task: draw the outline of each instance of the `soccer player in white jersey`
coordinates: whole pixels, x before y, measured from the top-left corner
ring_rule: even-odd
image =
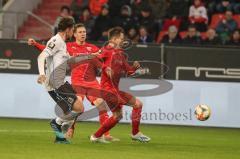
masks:
[[[73,35],[74,23],[71,18],[64,18],[59,22],[58,29],[58,33],[54,36],[47,42],[47,46],[41,53],[38,58],[38,66],[39,72],[38,83],[44,84],[49,94],[63,111],[65,115],[64,117],[58,117],[55,119],[51,120],[50,124],[56,135],[55,143],[69,143],[69,141],[65,138],[63,133],[61,127],[64,122],[69,122],[73,121],[76,117],[82,113],[84,109],[82,101],[78,99],[75,92],[72,87],[69,83],[64,81],[66,74],[67,65],[73,61],[67,52],[66,45],[65,41]],[[45,60],[46,62],[46,71],[45,68]]]

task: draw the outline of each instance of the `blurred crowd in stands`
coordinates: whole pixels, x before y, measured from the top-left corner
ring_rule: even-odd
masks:
[[[144,44],[151,43],[184,44],[228,45],[240,45],[240,0],[74,0],[70,6],[62,6],[60,15],[56,21],[56,25],[61,17],[72,16],[76,23],[84,23],[87,29],[88,40],[97,41],[107,41],[107,33],[110,28],[116,26],[121,26],[125,30],[127,37],[135,43],[140,43]]]

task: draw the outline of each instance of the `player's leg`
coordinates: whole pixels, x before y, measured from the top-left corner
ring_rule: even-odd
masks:
[[[65,120],[59,117],[56,118],[51,120],[50,125],[52,128],[56,136],[55,141],[55,143],[60,143],[69,144],[70,142],[65,138],[63,132],[62,134],[61,126],[64,121]],[[60,102],[60,97],[58,95],[55,91],[50,91],[48,92],[50,96],[54,99],[55,102],[56,100],[56,103],[60,103],[62,104],[61,100]]]
[[[99,117],[100,125],[102,126],[109,118],[109,116],[107,112],[107,109],[109,109],[107,104],[102,98],[98,98],[90,96],[89,98],[88,96],[89,101],[93,101],[91,102],[98,108],[99,112]],[[103,134],[105,135],[103,135],[105,140],[110,141],[119,141],[121,140],[117,138],[110,135],[110,131],[108,131]]]
[[[91,103],[93,105],[97,106],[99,113],[100,120],[100,124],[101,124],[110,117],[108,116],[107,111],[107,105],[105,101],[103,99],[99,98],[101,96],[100,87],[99,83],[97,82],[93,82],[88,84],[92,86],[90,87],[88,87],[79,85],[75,85],[74,88],[78,94],[78,95],[82,97],[82,100],[85,95],[87,98]],[[72,138],[73,137],[76,120],[75,120],[71,128],[69,128],[66,134],[66,135],[68,138]],[[110,133],[108,132],[107,132],[108,134]]]
[[[56,123],[58,124],[58,128],[60,125],[61,131],[61,137],[62,139],[62,134],[64,134],[64,138],[68,138],[66,139],[72,138],[74,133],[75,125],[77,118],[84,110],[83,104],[82,101],[82,97],[78,96],[72,107],[72,111],[70,111],[67,115],[62,118],[58,117],[57,119],[56,117]],[[52,124],[51,126],[53,127]],[[72,129],[69,129],[70,128]]]
[[[73,88],[76,93],[77,91],[77,97],[81,104],[82,103],[83,103],[84,96],[88,93],[85,91],[87,91],[85,87],[81,85],[77,84],[74,84],[73,82]],[[73,138],[74,133],[77,120],[78,116],[76,116],[73,122],[73,123],[70,124],[66,123],[65,127],[63,127],[67,132],[65,134],[66,138]],[[78,108],[78,104],[76,107],[76,109],[84,109],[81,106],[80,104]]]
[[[119,108],[114,110],[116,111],[114,111],[112,116],[101,125],[99,129],[92,135],[91,134],[90,141],[93,142],[97,142],[108,143],[103,137],[102,139],[103,134],[113,128],[122,118],[122,111],[121,107],[117,107]]]
[[[76,94],[71,85],[67,82],[66,83],[62,85],[62,86],[55,90],[48,93],[51,95],[51,96],[56,102],[60,108],[62,108],[63,111],[65,115],[60,118],[60,117],[57,118],[52,120],[50,123],[50,124],[56,135],[56,141],[54,142],[61,143],[63,142],[61,141],[66,141],[66,143],[68,142],[64,136],[64,134],[62,131],[62,124],[67,122],[71,123],[78,115],[82,113],[84,109],[82,101],[77,98]]]
[[[102,89],[97,80],[93,82],[92,81],[89,85],[92,87],[88,87],[86,90],[86,95],[87,99],[91,102],[91,104],[96,106],[98,108],[99,116],[100,125],[104,125],[103,124],[109,117],[108,113],[107,112],[109,109],[108,105],[102,97],[102,94],[104,90]],[[104,136],[106,140],[115,141],[119,141],[119,139],[115,138],[112,136],[111,136],[109,131],[107,131],[104,135]]]
[[[76,116],[74,120],[71,122],[65,122],[63,123],[61,128],[62,128],[63,133],[64,133],[66,138],[68,139],[73,138],[75,129],[78,116]],[[81,95],[77,95],[77,97],[81,104],[82,102],[83,104],[83,96]],[[81,106],[78,108],[76,109],[81,109]],[[83,109],[82,113],[84,111]]]
[[[121,104],[124,104],[130,106],[133,108],[132,111],[131,120],[132,118],[132,136],[131,136],[133,140],[137,140],[141,142],[147,142],[151,140],[151,139],[142,133],[141,133],[139,129],[140,125],[142,109],[143,105],[141,101],[137,98],[128,93],[120,91],[120,95],[125,102]]]
[[[107,104],[102,98],[102,92],[101,87],[97,81],[93,81],[95,82],[90,82],[92,83],[88,85],[92,86],[88,88],[86,92],[86,97],[91,104],[96,106],[98,108],[99,116],[99,120],[101,126],[109,117],[108,112],[107,114],[107,109],[109,109]],[[105,135],[110,135],[110,133],[108,132],[106,132]]]

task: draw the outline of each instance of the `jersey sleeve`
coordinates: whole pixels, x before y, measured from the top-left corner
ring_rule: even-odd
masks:
[[[104,61],[109,55],[109,52],[103,49],[100,55],[96,57],[98,57],[100,59]]]
[[[46,48],[42,51],[45,52],[48,54],[50,55],[48,56],[52,56],[57,53],[57,52],[60,48],[61,46],[60,42],[55,39],[50,39],[52,40],[49,40],[46,46]]]
[[[103,65],[101,60],[97,59],[99,58],[94,58],[93,61],[96,67],[96,68],[101,69]]]
[[[67,43],[66,46],[67,46],[67,50],[70,56],[73,56],[74,55],[74,51],[76,51],[72,48],[72,44],[71,43]]]
[[[93,45],[91,46],[92,48],[92,52],[94,53],[100,50],[99,49],[97,46]]]
[[[124,63],[125,71],[126,71],[128,75],[134,74],[136,70],[137,69],[132,66],[130,66],[126,58],[124,58],[123,63]]]
[[[37,42],[33,45],[40,51],[43,51],[46,47],[46,46],[41,44]]]

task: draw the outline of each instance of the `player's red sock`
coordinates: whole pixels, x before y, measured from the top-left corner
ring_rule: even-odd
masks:
[[[106,121],[109,119],[109,116],[107,112],[106,111],[102,111],[100,112],[99,113],[99,117],[100,125],[102,126],[105,122]],[[108,131],[103,134],[106,136],[110,135],[110,132]]]
[[[140,108],[133,108],[132,113],[132,134],[135,135],[139,132],[139,128],[141,117],[142,107],[138,107]]]
[[[113,116],[111,117],[107,120],[103,124],[94,135],[96,136],[94,137],[101,137],[104,133],[108,131],[118,123],[118,120],[114,117]]]

